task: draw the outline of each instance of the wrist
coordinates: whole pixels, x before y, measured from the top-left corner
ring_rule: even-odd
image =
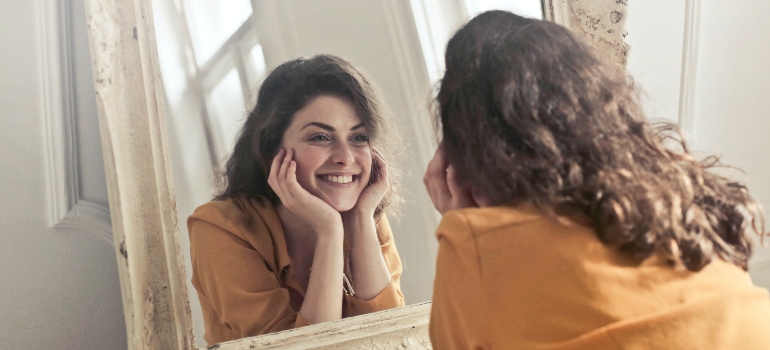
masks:
[[[364,208],[366,207],[356,205],[351,209],[345,212],[341,213],[343,217],[343,220],[348,219],[369,218],[373,218],[376,207],[370,208]]]
[[[345,240],[344,235],[344,231],[341,229],[337,230],[320,233],[316,235],[316,249],[323,249],[322,247],[335,246],[339,244],[340,248]]]
[[[339,213],[327,219],[312,225],[311,226],[317,237],[327,237],[325,236],[338,237],[342,238],[344,235],[344,226],[343,221]]]
[[[365,223],[369,220],[374,220],[374,210],[370,210],[354,208],[342,214],[342,219],[344,226],[358,225],[362,223]]]

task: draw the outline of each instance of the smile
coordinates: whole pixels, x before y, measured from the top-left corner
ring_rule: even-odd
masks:
[[[327,175],[318,176],[323,180],[336,183],[345,184],[353,182],[353,180],[358,176],[352,175],[343,175],[341,176]]]

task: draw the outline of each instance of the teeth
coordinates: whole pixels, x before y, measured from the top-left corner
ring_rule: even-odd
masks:
[[[344,176],[339,176],[325,175],[327,176],[323,176],[323,179],[327,181],[339,183],[343,184],[352,182],[353,178],[353,176],[352,175]]]

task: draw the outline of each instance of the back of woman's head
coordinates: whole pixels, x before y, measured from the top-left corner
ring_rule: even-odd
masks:
[[[387,111],[378,91],[363,72],[344,59],[331,55],[317,55],[310,58],[299,58],[284,63],[276,68],[265,78],[258,92],[256,106],[248,115],[236,138],[234,148],[227,161],[222,176],[224,189],[213,199],[220,200],[239,197],[248,198],[265,197],[275,204],[279,199],[267,182],[271,163],[281,147],[284,135],[295,113],[305,107],[316,97],[325,95],[342,98],[350,102],[367,130],[370,142],[388,161],[394,156],[397,134],[392,131],[387,116]],[[400,172],[390,162],[388,170],[389,179],[391,184],[389,192],[377,208],[375,215],[379,216],[387,207],[398,201],[397,184]]]
[[[446,72],[437,98],[445,153],[462,183],[473,187],[496,204],[533,203],[551,214],[562,213],[588,220],[602,241],[643,260],[658,251],[691,270],[700,270],[716,256],[745,268],[752,249],[747,232],[751,228],[762,234],[764,229],[762,207],[751,198],[743,185],[707,171],[719,163],[712,158],[699,163],[689,153],[673,125],[654,129],[645,121],[632,82],[619,67],[602,60],[589,45],[565,28],[550,22],[524,18],[505,11],[490,11],[475,17],[452,37],[446,51]],[[677,142],[679,150],[666,148],[666,139]]]

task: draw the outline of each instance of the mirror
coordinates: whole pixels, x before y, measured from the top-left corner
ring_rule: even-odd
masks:
[[[196,292],[188,286],[190,273],[185,267],[185,218],[195,206],[210,200],[213,169],[227,152],[228,138],[244,109],[253,103],[250,93],[262,73],[290,58],[324,52],[341,55],[368,72],[381,91],[405,140],[406,156],[403,161],[405,197],[402,219],[390,221],[405,271],[401,286],[408,304],[429,300],[435,256],[434,229],[438,218],[421,185],[422,172],[435,147],[427,109],[432,83],[439,76],[441,49],[452,30],[470,14],[484,9],[480,4],[496,2],[416,0],[369,2],[327,1],[323,12],[300,1],[242,1],[238,13],[216,18],[220,31],[192,29],[185,16],[153,22],[153,15],[184,10],[183,1],[165,2],[114,0],[85,0],[112,221],[127,328],[129,348],[196,348],[203,331],[194,329],[196,301],[187,299]],[[427,327],[430,304],[420,304],[220,345],[220,349],[287,344],[302,348],[356,342],[405,344],[428,348]],[[573,22],[569,2],[547,0],[542,7],[547,18],[568,25]],[[158,50],[170,48],[170,62],[158,64]],[[611,0],[602,5],[591,5],[609,11],[620,6]],[[180,35],[182,44],[164,33]],[[207,44],[192,44],[196,35]],[[244,25],[243,17],[257,19]],[[540,3],[528,7],[540,9]]]
[[[455,9],[443,9],[432,18],[415,16],[414,6],[431,6],[430,2],[386,1],[365,2],[344,0],[324,2],[323,6],[311,6],[305,1],[258,1],[244,0],[221,2],[194,0],[153,0],[153,10],[160,66],[166,100],[170,153],[182,247],[188,280],[192,274],[187,219],[197,207],[211,200],[216,191],[214,179],[232,150],[235,136],[245,117],[255,104],[255,96],[261,82],[272,69],[290,59],[324,53],[339,55],[368,73],[392,112],[392,119],[404,142],[404,158],[393,164],[403,170],[403,194],[402,217],[389,217],[395,244],[403,266],[400,287],[407,305],[429,301],[431,297],[437,246],[433,234],[439,219],[423,186],[422,174],[435,149],[431,118],[427,113],[432,84],[438,77],[429,74],[423,52],[435,48],[434,56],[440,57],[451,29],[461,24],[468,15],[492,8],[502,8],[541,18],[540,0],[455,2]],[[192,283],[188,284],[194,327],[198,345],[206,345],[204,319],[198,294]],[[433,42],[426,43],[427,35],[420,36],[419,26],[428,27],[437,23],[448,28]]]

